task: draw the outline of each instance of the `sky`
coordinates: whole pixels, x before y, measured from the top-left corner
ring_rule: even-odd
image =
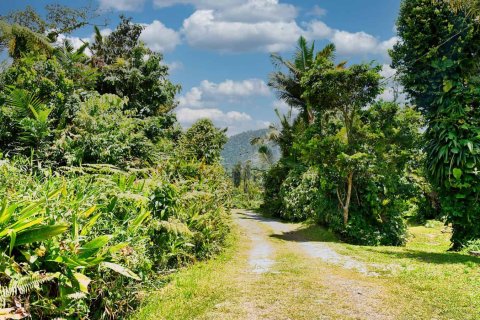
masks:
[[[73,7],[90,6],[100,15],[96,20],[104,34],[108,34],[118,23],[121,13],[132,18],[133,22],[145,25],[141,38],[150,49],[163,53],[165,61],[170,67],[170,79],[183,87],[178,97],[177,118],[183,126],[187,127],[200,118],[210,118],[219,127],[228,127],[228,135],[250,130],[264,128],[276,120],[275,107],[284,113],[288,108],[267,85],[269,74],[275,70],[270,58],[270,53],[277,53],[287,58],[292,57],[299,36],[303,35],[319,49],[331,41],[337,46],[337,61],[347,60],[351,63],[374,62],[383,66],[382,74],[388,78],[395,72],[389,67],[390,59],[387,52],[396,42],[395,22],[400,6],[400,0],[307,0],[303,1],[263,0],[82,0],[70,1],[32,0],[0,0],[0,16],[14,10],[20,10],[29,5],[41,12],[46,4],[57,3]],[[68,36],[77,47],[84,41],[91,41],[93,26],[87,26]],[[387,100],[393,99],[393,91],[388,87],[381,97]]]

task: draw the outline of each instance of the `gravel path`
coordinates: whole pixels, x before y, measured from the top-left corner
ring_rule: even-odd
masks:
[[[235,219],[251,242],[248,264],[249,268],[248,273],[260,276],[267,273],[274,274],[278,261],[275,261],[275,256],[289,250],[295,252],[304,259],[312,259],[312,263],[319,260],[325,263],[316,272],[321,275],[321,283],[331,297],[337,297],[342,300],[348,301],[348,308],[339,308],[338,313],[342,315],[341,319],[371,319],[375,320],[386,319],[395,319],[391,311],[382,310],[382,297],[385,293],[383,289],[370,280],[376,273],[369,271],[368,265],[349,256],[343,255],[337,252],[326,242],[310,241],[302,238],[298,230],[305,226],[301,224],[287,223],[267,218],[250,211],[240,211],[235,214]],[[350,270],[355,273],[334,271],[335,266],[341,270]],[[272,238],[283,239],[274,242]],[[250,314],[256,314],[257,310]],[[253,301],[248,301],[254,305]]]

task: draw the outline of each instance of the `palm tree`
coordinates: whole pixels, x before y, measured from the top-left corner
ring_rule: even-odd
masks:
[[[259,152],[261,157],[268,156],[269,152],[268,143],[271,142],[279,146],[283,157],[288,157],[291,153],[291,147],[293,143],[294,134],[300,125],[300,118],[294,119],[293,114],[291,109],[285,114],[281,114],[278,109],[275,109],[275,113],[279,119],[279,124],[271,124],[265,136],[251,139],[250,143],[253,145],[259,145],[260,147]]]
[[[311,124],[315,121],[315,116],[313,112],[311,102],[303,96],[304,90],[301,84],[301,80],[305,73],[320,62],[325,61],[334,61],[335,46],[331,44],[326,45],[323,49],[315,54],[314,41],[310,46],[303,36],[299,38],[297,45],[297,50],[292,61],[285,60],[280,56],[276,54],[271,55],[274,64],[277,68],[286,67],[287,73],[278,70],[270,75],[269,86],[275,89],[279,98],[284,101],[290,106],[300,111],[300,116],[306,123]],[[342,62],[336,67],[343,67],[346,62]]]
[[[285,67],[289,72],[285,73],[280,70],[274,72],[270,75],[270,79],[268,85],[276,90],[278,97],[286,102],[290,106],[299,110],[300,112],[300,116],[308,123],[312,123],[314,119],[312,111],[307,102],[302,98],[303,90],[300,82],[303,75],[311,66],[314,60],[314,42],[309,46],[306,39],[303,36],[299,38],[297,45],[297,50],[293,60],[291,61],[286,60],[277,54],[272,54],[271,56],[273,64],[278,68]]]
[[[53,47],[47,37],[39,33],[33,31],[28,28],[15,23],[14,24],[10,24],[4,21],[0,20],[0,46],[8,48],[9,55],[14,59],[20,58],[23,53],[30,51],[40,51],[49,54],[53,51]]]

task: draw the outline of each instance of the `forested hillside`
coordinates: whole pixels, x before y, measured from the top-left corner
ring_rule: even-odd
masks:
[[[230,137],[224,147],[221,154],[222,159],[222,163],[229,172],[238,162],[244,163],[250,160],[253,167],[265,167],[265,163],[258,153],[259,147],[258,145],[252,145],[251,141],[256,138],[265,136],[269,129],[258,129],[260,130],[248,131]],[[272,151],[274,161],[277,161],[280,157],[280,151],[278,146],[273,143],[268,143]]]

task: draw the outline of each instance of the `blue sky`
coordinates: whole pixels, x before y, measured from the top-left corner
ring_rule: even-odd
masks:
[[[390,60],[386,52],[396,42],[394,26],[401,0],[314,0],[298,1],[266,0],[81,0],[74,1],[22,0],[0,0],[0,15],[30,5],[41,11],[46,4],[59,3],[71,6],[85,6],[90,4],[98,9],[103,15],[96,21],[101,24],[106,17],[109,25],[100,27],[107,33],[117,25],[120,13],[132,17],[134,22],[146,24],[142,39],[153,50],[164,53],[165,60],[171,67],[171,79],[183,87],[178,99],[177,116],[182,125],[188,126],[198,118],[209,117],[219,126],[228,127],[230,134],[263,127],[276,120],[274,108],[286,109],[285,104],[277,100],[274,93],[266,85],[269,73],[274,70],[269,57],[270,52],[277,52],[286,57],[290,57],[295,49],[295,42],[301,34],[315,42],[318,48],[332,41],[337,47],[337,59],[358,62],[375,60],[384,67],[383,72],[388,77],[393,71],[388,66]],[[69,36],[77,46],[91,37],[92,27],[86,27]],[[387,89],[383,97],[389,100],[392,96],[392,91]]]

